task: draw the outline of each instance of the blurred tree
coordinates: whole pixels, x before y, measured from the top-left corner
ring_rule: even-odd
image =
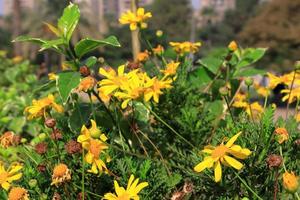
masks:
[[[174,40],[175,41],[189,40],[191,27],[191,16],[192,12],[189,0],[155,0],[151,6],[150,9],[153,15],[152,19],[150,21],[150,27],[157,30],[159,29],[165,31],[163,32],[167,34],[170,41]]]
[[[232,10],[228,10],[225,14],[224,20],[219,23],[213,24],[209,24],[205,27],[203,27],[198,30],[200,39],[213,46],[221,46],[225,45],[230,41],[236,39],[237,35],[242,29],[248,20],[255,15],[257,6],[259,5],[259,0],[236,0],[236,9]],[[205,16],[209,14],[210,15],[215,13],[207,11],[203,13]]]
[[[269,2],[264,6],[262,6],[257,16],[250,20],[245,26],[239,35],[244,45],[251,45],[270,48],[263,64],[269,67],[283,72],[291,69],[295,61],[300,59],[300,15],[300,0],[274,0]]]
[[[21,4],[20,0],[13,0],[13,13],[12,11],[13,19],[13,36],[14,38],[20,35],[21,31]],[[21,55],[20,43],[14,43],[14,55],[16,56]]]

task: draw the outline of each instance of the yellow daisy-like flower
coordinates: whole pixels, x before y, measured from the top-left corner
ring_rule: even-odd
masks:
[[[21,179],[22,175],[23,174],[19,172],[23,167],[22,165],[18,163],[14,163],[6,170],[4,165],[1,161],[0,163],[0,184],[3,189],[8,190],[9,190],[11,183],[14,181]]]
[[[240,131],[239,133],[235,135],[224,145],[223,143],[218,146],[215,147],[210,145],[205,147],[202,151],[203,152],[211,155],[206,157],[205,156],[204,161],[203,161],[195,166],[194,169],[197,172],[202,172],[204,169],[214,167],[214,170],[215,182],[219,182],[221,180],[222,174],[222,169],[221,164],[223,164],[227,166],[230,166],[238,170],[240,170],[243,166],[243,164],[234,158],[242,159],[246,159],[251,153],[252,152],[250,150],[234,144],[234,143],[240,135],[241,133]]]
[[[156,45],[158,46],[152,49],[152,50],[154,54],[161,55],[164,51],[164,49],[162,45]]]
[[[152,16],[151,12],[145,12],[144,8],[138,8],[135,14],[131,11],[127,11],[127,12],[122,14],[119,20],[120,23],[123,24],[129,24],[130,26],[130,30],[134,31],[135,30],[139,27],[140,28],[145,28],[147,27],[147,23],[145,21],[152,17]]]
[[[93,89],[97,82],[96,81],[93,77],[89,76],[84,78],[80,81],[78,88],[78,91],[82,91],[86,92]]]
[[[294,174],[294,172],[288,173],[290,172],[285,172],[283,175],[283,185],[285,189],[292,193],[296,192],[299,186],[299,177]]]
[[[255,88],[257,93],[263,97],[265,97],[269,96],[271,92],[269,88],[261,86],[260,84],[256,83],[254,83],[254,88]]]
[[[54,167],[54,168],[52,176],[52,180],[51,185],[54,185],[58,187],[61,184],[67,181],[71,180],[71,172],[68,167],[68,166],[62,163],[59,164]]]
[[[164,92],[160,91],[163,89],[167,89],[173,87],[171,86],[172,80],[170,79],[164,80],[160,80],[155,77],[155,78],[152,79],[152,82],[151,87],[145,90],[144,95],[144,99],[147,103],[152,97],[157,104],[159,101],[159,96]]]
[[[252,102],[254,103],[248,104],[247,105],[245,109],[247,114],[250,116],[252,115],[254,119],[259,119],[264,110],[262,106],[257,102]]]
[[[24,112],[27,113],[28,113],[28,119],[30,120],[35,118],[42,117],[42,116],[46,117],[46,110],[52,108],[58,112],[60,113],[64,112],[64,110],[62,106],[57,104],[53,95],[51,94],[48,95],[48,96],[39,100],[35,100],[35,98],[32,102],[32,106],[30,106],[26,107]]]
[[[165,76],[170,76],[175,75],[180,64],[180,62],[176,62],[172,61],[173,62],[168,63],[165,69],[160,71],[162,72]]]
[[[125,65],[121,65],[120,67],[119,65],[117,72],[114,69],[110,68],[106,70],[102,68],[99,69],[99,74],[105,76],[103,77],[107,77],[99,82],[98,83],[100,87],[100,88],[104,95],[109,95],[113,92],[118,89],[127,82],[128,78],[126,77],[124,73],[125,69]]]
[[[197,53],[195,52],[199,51],[199,46],[200,48],[201,44],[200,42],[194,43],[186,41],[184,42],[171,42],[169,43],[173,48],[175,52],[181,55],[184,55],[186,53]]]
[[[299,99],[300,97],[300,87],[297,88],[293,88],[292,90],[288,89],[284,89],[280,91],[282,92],[280,93],[285,94],[282,98],[283,103],[284,101],[288,101],[289,105],[290,104]]]
[[[8,200],[29,200],[29,195],[27,190],[21,187],[13,187],[10,191],[8,195]]]
[[[135,180],[134,175],[131,175],[128,182],[126,190],[124,187],[120,187],[117,181],[114,181],[115,193],[116,194],[111,193],[107,193],[105,194],[103,199],[108,200],[139,200],[140,198],[138,194],[142,189],[148,186],[148,184],[147,182],[143,182],[139,183],[138,184],[139,180],[138,178],[136,179]]]

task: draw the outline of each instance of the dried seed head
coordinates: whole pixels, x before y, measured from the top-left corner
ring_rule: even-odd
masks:
[[[45,125],[49,128],[54,128],[56,124],[56,120],[53,118],[47,118],[45,121]]]
[[[81,144],[76,141],[72,140],[70,140],[70,142],[69,140],[65,146],[65,148],[68,154],[73,154],[81,152],[82,149]]]
[[[294,143],[296,146],[296,147],[300,148],[300,139],[298,139],[294,141]]]
[[[47,144],[44,142],[40,142],[42,143],[38,143],[35,147],[35,151],[39,154],[41,154],[41,155],[46,153],[47,149]]]
[[[77,199],[78,200],[83,200],[83,196],[81,191],[79,194],[78,192]],[[87,198],[85,193],[84,198],[84,200],[88,199]]]
[[[185,194],[186,193],[177,191],[173,193],[171,199],[172,200],[183,200],[183,199],[185,195]]]
[[[183,187],[183,192],[186,193],[191,193],[192,192],[194,187],[192,182],[188,181],[186,181]]]
[[[46,170],[46,165],[42,164],[39,164],[37,167],[37,169],[39,172],[44,173]]]
[[[84,77],[86,77],[90,75],[90,69],[86,66],[81,66],[79,72],[80,70],[80,74]]]
[[[281,167],[280,166],[282,163],[282,157],[278,155],[272,154],[268,156],[267,161],[268,166],[270,169],[275,168]]]
[[[62,135],[60,130],[56,128],[57,129],[54,129],[51,135],[51,138],[54,140],[58,140],[62,139]]]
[[[55,192],[53,196],[52,200],[61,200],[61,197],[59,193]]]

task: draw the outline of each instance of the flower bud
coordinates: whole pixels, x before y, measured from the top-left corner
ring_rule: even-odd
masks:
[[[245,80],[245,83],[249,88],[253,83],[254,82],[252,78],[248,78]]]
[[[35,188],[37,185],[37,180],[36,179],[32,179],[30,180],[29,180],[28,184],[30,187],[31,188]]]
[[[157,30],[156,32],[156,36],[159,37],[161,37],[163,35],[163,31],[161,30]]]
[[[42,143],[38,143],[35,147],[35,151],[39,154],[41,154],[41,155],[46,153],[48,145],[44,142],[40,142]]]
[[[105,63],[105,59],[102,57],[100,57],[99,56],[98,61],[100,64],[104,64]]]
[[[37,166],[37,170],[42,173],[46,171],[46,165],[42,164],[40,164]]]
[[[90,74],[90,69],[86,66],[81,66],[79,72],[80,70],[80,74],[84,77],[91,75]]]
[[[42,193],[40,197],[41,200],[47,200],[48,198],[47,194],[43,193]]]
[[[56,124],[56,120],[53,118],[47,118],[45,121],[45,125],[49,128],[54,128]]]
[[[277,143],[281,144],[289,139],[289,135],[286,129],[284,128],[279,128],[281,127],[277,128],[276,128],[274,132],[275,136],[275,139],[279,142]]]
[[[46,140],[44,139],[48,136],[44,133],[42,133],[38,135],[39,139],[44,140]]]
[[[228,46],[228,49],[233,52],[234,50],[235,52],[238,48],[238,45],[235,41],[231,41]]]
[[[100,137],[102,133],[97,127],[96,129],[92,129],[90,132],[92,137],[95,139],[101,138]]]
[[[219,88],[219,91],[222,96],[226,96],[228,93],[228,89],[225,85],[224,87]]]
[[[285,172],[283,175],[283,185],[286,190],[292,193],[296,192],[299,186],[299,177],[296,176],[293,172],[289,173],[290,172]]]
[[[26,143],[27,141],[27,139],[26,138],[22,138],[21,141],[21,143]]]

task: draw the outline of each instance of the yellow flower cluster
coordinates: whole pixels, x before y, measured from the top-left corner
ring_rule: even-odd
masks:
[[[57,104],[53,95],[51,94],[50,93],[47,97],[37,100],[34,99],[32,102],[32,106],[29,106],[25,108],[25,113],[28,113],[28,119],[30,120],[35,118],[44,117],[46,118],[47,113],[46,113],[49,109],[53,108],[55,110],[60,113],[64,112],[64,110],[62,106]]]
[[[136,12],[137,13],[135,13],[131,11],[127,11],[127,12],[122,14],[119,20],[120,23],[123,24],[129,24],[130,26],[130,30],[134,31],[135,30],[139,27],[140,28],[147,28],[147,24],[145,21],[150,18],[152,17],[152,16],[151,12],[145,12],[144,8],[138,8]]]
[[[87,151],[87,153],[85,156],[85,160],[87,163],[92,165],[91,169],[87,171],[96,174],[103,172],[108,172],[105,162],[99,157],[103,154],[105,154],[104,150],[108,149],[108,145],[105,143],[107,139],[107,138],[97,127],[97,123],[93,120],[91,120],[91,126],[92,127],[88,128],[84,125],[83,125],[81,130],[81,134],[77,139],[78,142],[81,143],[83,149]]]
[[[166,69],[168,74],[163,77],[161,80],[156,77],[150,78],[146,73],[138,69],[125,73],[125,65],[119,66],[117,72],[111,68],[108,69],[100,68],[99,73],[106,78],[102,80],[98,83],[100,87],[98,90],[102,97],[106,97],[113,96],[122,101],[121,107],[124,109],[127,107],[129,102],[133,100],[143,99],[147,102],[153,99],[157,104],[159,101],[159,97],[162,93],[162,89],[167,89],[172,87],[171,84],[173,81],[169,76],[174,74],[178,66],[173,67],[174,63],[169,66],[170,69],[172,66],[172,70]]]
[[[148,186],[148,183],[146,182],[138,183],[139,181],[138,177],[136,180],[134,177],[134,175],[131,175],[128,181],[127,188],[125,189],[124,187],[120,187],[117,181],[114,181],[114,185],[116,194],[111,193],[107,193],[105,194],[103,199],[108,200],[132,200],[130,199],[138,200],[139,198],[138,193],[144,188]]]
[[[213,167],[214,168],[214,172],[215,182],[220,182],[222,177],[222,169],[221,164],[222,164],[226,166],[230,166],[238,170],[240,170],[243,166],[244,165],[234,158],[242,159],[246,159],[251,153],[250,149],[245,148],[242,148],[241,146],[234,144],[238,137],[240,136],[241,132],[239,132],[231,138],[229,140],[225,145],[223,143],[215,147],[210,145],[206,146],[202,152],[206,153],[211,155],[205,157],[204,160],[195,166],[194,169],[197,172],[202,172],[204,169]]]
[[[199,46],[200,48],[201,44],[200,42],[194,43],[186,41],[184,42],[172,42],[168,43],[173,47],[174,51],[180,55],[184,55],[186,53],[197,53],[195,52],[199,51]]]
[[[4,163],[0,162],[0,184],[3,189],[8,190],[9,190],[10,187],[12,182],[17,180],[21,179],[22,175],[23,174],[19,172],[23,167],[21,164],[17,163],[12,163],[8,169],[5,169]]]

